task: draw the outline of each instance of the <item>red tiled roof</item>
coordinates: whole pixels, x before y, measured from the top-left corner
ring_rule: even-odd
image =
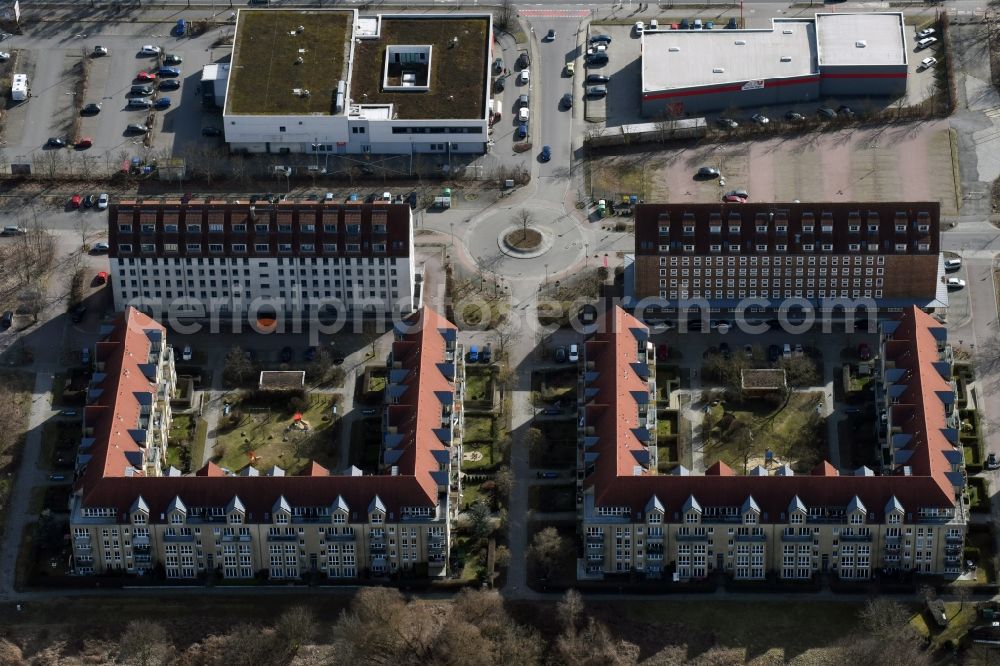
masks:
[[[84,507],[114,507],[123,515],[141,495],[150,509],[150,519],[156,522],[174,497],[179,495],[188,507],[225,507],[237,495],[252,519],[261,520],[281,495],[293,506],[329,506],[341,495],[355,515],[363,515],[377,494],[390,515],[398,516],[402,507],[437,505],[438,482],[430,475],[440,467],[432,451],[447,450],[435,431],[440,428],[441,402],[435,392],[453,393],[453,385],[437,365],[444,362],[446,342],[441,330],[456,328],[437,313],[425,308],[411,317],[401,339],[393,343],[393,360],[410,371],[403,383],[407,387],[396,403],[388,407],[390,425],[395,425],[404,437],[396,475],[343,476],[331,474],[315,461],[304,476],[229,476],[211,461],[191,476],[146,478],[126,476],[126,451],[140,451],[127,434],[127,427],[134,427],[140,407],[132,397],[135,392],[156,390],[137,369],[149,354],[149,342],[144,331],[163,327],[130,307],[120,318],[108,339],[98,344],[97,359],[105,363],[104,392],[95,405],[86,407],[87,423],[96,423],[91,460],[79,485]]]
[[[587,426],[592,427],[599,440],[593,451],[599,454],[593,472],[586,482],[602,488],[617,477],[632,476],[640,463],[635,454],[645,454],[646,448],[634,433],[639,427],[638,404],[632,393],[649,393],[648,384],[631,365],[639,361],[638,340],[631,334],[631,330],[645,330],[644,326],[634,317],[617,306],[604,312],[597,324],[597,333],[585,343],[585,358],[589,370],[599,374],[593,385],[597,392],[587,405]]]
[[[843,476],[828,462],[821,463],[807,476],[738,476],[721,461],[710,466],[704,475],[631,475],[631,467],[624,464],[639,442],[629,430],[637,425],[634,400],[626,394],[630,390],[643,390],[641,379],[628,367],[634,357],[635,339],[626,329],[640,324],[616,307],[613,316],[605,315],[616,327],[594,335],[586,344],[587,360],[595,360],[595,370],[600,371],[599,391],[593,403],[608,406],[600,408],[596,434],[602,439],[594,447],[601,453],[587,482],[593,487],[595,506],[629,507],[636,517],[655,494],[670,515],[678,512],[692,494],[702,506],[740,507],[751,495],[764,515],[763,520],[784,522],[790,502],[796,495],[809,507],[846,507],[855,496],[879,519],[893,495],[909,514],[926,507],[947,508],[955,505],[955,491],[946,473],[952,470],[942,451],[953,448],[941,431],[945,426],[945,410],[936,392],[951,392],[950,384],[940,376],[933,364],[938,361],[937,341],[930,329],[941,325],[916,307],[905,312],[887,347],[887,358],[909,371],[908,386],[897,409],[910,409],[913,415],[903,430],[912,434],[911,475],[871,476]],[[619,402],[607,404],[613,398]]]

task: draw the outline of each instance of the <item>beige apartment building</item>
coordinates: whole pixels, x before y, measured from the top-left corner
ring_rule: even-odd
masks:
[[[954,394],[950,381],[950,365],[941,359],[946,341],[942,325],[914,306],[896,321],[883,324],[883,384],[894,399],[892,429],[893,462],[878,474],[865,467],[842,474],[826,461],[804,476],[785,466],[770,471],[761,467],[739,476],[723,463],[715,463],[702,477],[679,468],[671,475],[656,475],[655,384],[655,355],[646,326],[616,306],[600,319],[596,333],[584,344],[581,362],[578,480],[582,501],[579,510],[585,548],[577,570],[581,579],[635,573],[655,578],[671,575],[678,581],[699,580],[719,570],[736,580],[762,580],[772,573],[785,580],[808,579],[821,572],[847,580],[866,580],[878,574],[905,573],[959,575],[967,519],[961,496],[965,484],[958,435],[949,420]]]
[[[162,326],[130,307],[123,315],[106,341],[98,344],[98,370],[85,415],[85,454],[81,453],[71,509],[71,532],[76,573],[97,574],[118,571],[139,575],[159,573],[170,579],[192,579],[211,574],[227,579],[267,578],[292,580],[317,573],[333,580],[386,576],[405,571],[428,576],[446,575],[450,542],[450,521],[457,509],[461,447],[455,435],[461,431],[464,372],[455,326],[426,307],[395,329],[384,412],[380,474],[364,476],[356,467],[336,475],[315,462],[304,474],[293,476],[276,467],[264,473],[228,474],[211,462],[188,477],[149,462],[149,423],[138,418],[142,408],[133,404],[133,397],[149,391],[168,400],[173,386],[173,367]],[[152,358],[160,372],[152,374]]]

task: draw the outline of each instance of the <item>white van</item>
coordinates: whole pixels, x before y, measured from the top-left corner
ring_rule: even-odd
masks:
[[[937,42],[937,38],[933,37],[927,37],[917,41],[916,50],[922,50],[929,47]]]

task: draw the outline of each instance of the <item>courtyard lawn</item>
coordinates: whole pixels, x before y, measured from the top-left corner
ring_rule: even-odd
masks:
[[[491,397],[490,393],[492,372],[488,367],[481,367],[468,365],[465,372],[466,382],[466,399],[473,401],[491,401]]]
[[[531,385],[534,402],[553,402],[563,399],[575,400],[577,384],[578,372],[575,365],[559,369],[543,371],[536,371],[532,373]]]
[[[818,416],[816,408],[823,395],[817,392],[800,393],[790,393],[787,403],[776,406],[761,399],[715,406],[705,415],[713,427],[706,441],[705,465],[709,466],[719,460],[730,466],[738,473],[744,473],[744,461],[748,469],[765,463],[765,450],[772,450],[776,464],[789,464],[798,471],[807,471],[827,457],[826,430],[822,419]]]
[[[251,463],[252,454],[254,467],[264,470],[276,465],[293,474],[301,472],[314,460],[325,467],[336,469],[339,465],[338,447],[330,419],[335,397],[331,395],[314,395],[309,395],[309,406],[302,414],[302,423],[308,424],[308,428],[302,429],[294,426],[293,415],[282,407],[240,410],[239,405],[234,405],[232,412],[241,414],[241,420],[237,425],[222,427],[215,447],[223,452],[221,458],[215,462],[221,466],[236,471]]]
[[[911,618],[910,623],[920,635],[930,640],[932,648],[939,649],[944,648],[948,641],[952,641],[957,645],[961,639],[977,622],[977,613],[974,603],[945,602],[945,613],[948,619],[948,627],[940,628],[933,620],[928,618],[926,609],[922,609]]]
[[[490,442],[493,440],[492,426],[493,422],[493,417],[487,416],[475,416],[467,415],[464,420],[465,426],[463,437],[463,441],[467,443]]]
[[[354,422],[351,429],[350,438],[349,463],[361,469],[367,473],[373,474],[377,473],[382,440],[379,428],[379,420],[375,418],[366,418]]]
[[[463,444],[463,454],[462,467],[463,471],[480,473],[495,471],[496,467],[501,463],[501,457],[494,443],[492,441],[476,445],[468,443]]]

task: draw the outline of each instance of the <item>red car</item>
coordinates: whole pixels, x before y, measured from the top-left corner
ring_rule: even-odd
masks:
[[[81,206],[81,195],[75,193],[70,200],[70,206],[75,209],[79,209]]]
[[[726,203],[745,203],[745,199],[735,195],[725,195],[722,200]]]
[[[92,147],[93,141],[91,137],[82,137],[77,141],[75,145],[77,149],[86,149]]]
[[[101,270],[97,275],[95,279],[96,284],[106,284],[108,277],[108,273]]]
[[[144,71],[140,71],[136,76],[135,79],[139,81],[152,81],[156,80],[156,74],[154,73]]]

